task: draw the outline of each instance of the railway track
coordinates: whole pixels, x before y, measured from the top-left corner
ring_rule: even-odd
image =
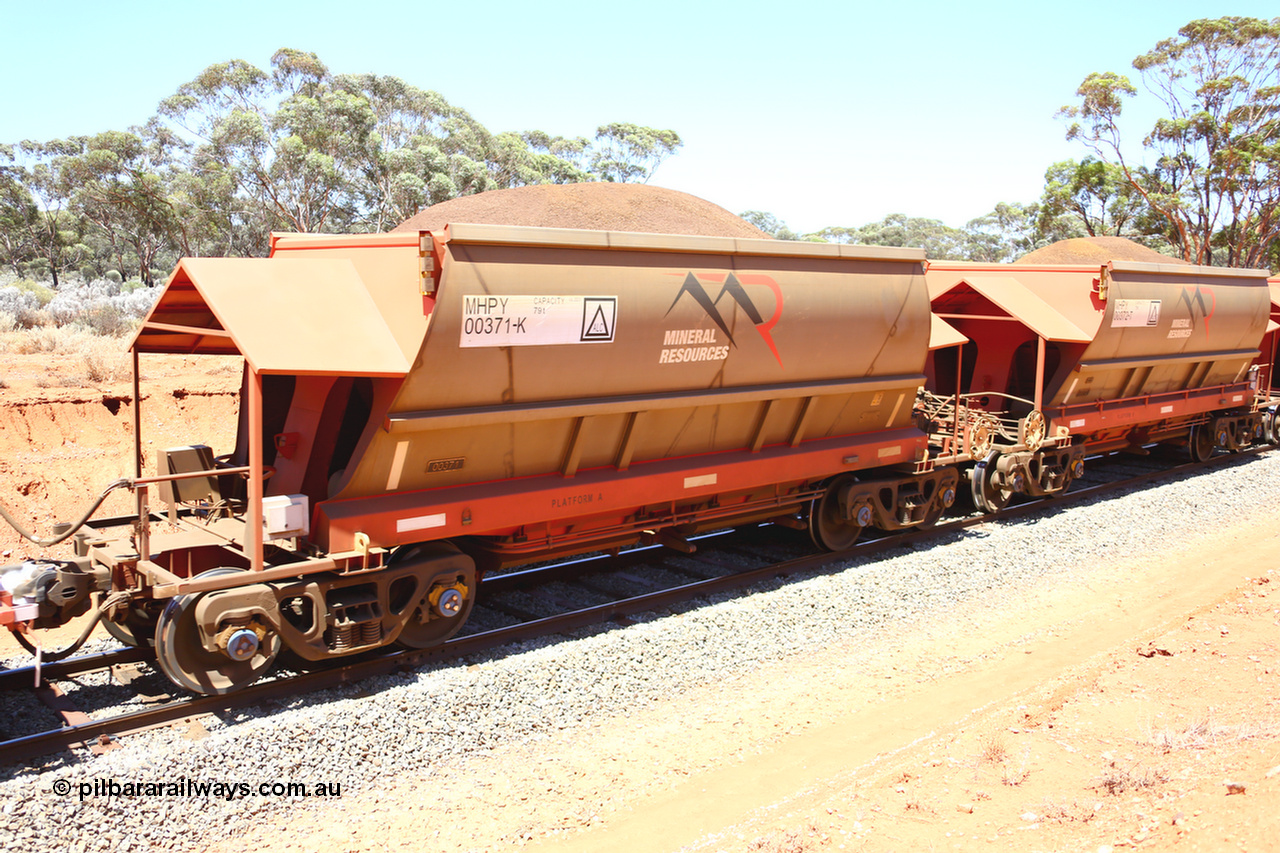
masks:
[[[902,547],[910,547],[951,532],[1000,519],[1014,519],[1043,511],[1045,500],[1013,504],[996,516],[976,513],[942,522],[933,528],[864,539],[847,552],[789,555],[806,549],[799,536],[778,537],[773,526],[760,526],[697,537],[695,554],[676,553],[660,545],[517,570],[484,578],[467,633],[433,649],[378,654],[310,672],[282,674],[225,696],[162,696],[155,705],[94,720],[68,700],[56,686],[92,672],[155,661],[150,649],[131,648],[68,659],[40,667],[41,700],[63,717],[61,727],[0,742],[0,764],[10,764],[88,744],[99,751],[125,735],[182,720],[270,703],[388,673],[479,654],[516,642],[546,637],[670,607],[719,592],[745,588],[762,581],[817,570]],[[1221,454],[1206,462],[1170,466],[1154,458],[1110,455],[1104,460],[1093,459],[1086,475],[1067,494],[1052,500],[1054,506],[1068,505],[1104,494],[1227,464],[1269,449],[1260,447],[1234,455]],[[0,672],[0,692],[36,689],[36,668],[31,666]]]

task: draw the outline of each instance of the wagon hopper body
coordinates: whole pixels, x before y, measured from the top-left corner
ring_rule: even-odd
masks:
[[[1257,359],[1259,387],[1266,396],[1266,404],[1268,415],[1264,426],[1269,440],[1280,438],[1280,426],[1276,417],[1276,404],[1280,402],[1280,276],[1268,279],[1270,295],[1270,313],[1266,333],[1260,346],[1260,353]]]
[[[933,328],[920,251],[564,230],[455,225],[442,232],[353,236],[276,235],[269,259],[184,259],[133,342],[136,386],[138,353],[241,354],[245,371],[237,446],[221,457],[199,444],[160,452],[155,477],[133,477],[139,512],[132,529],[78,532],[75,559],[8,567],[0,620],[43,628],[66,621],[100,591],[107,627],[129,643],[155,643],[161,667],[177,684],[205,694],[236,689],[264,673],[282,647],[313,661],[395,643],[420,648],[439,644],[458,630],[471,607],[480,572],[536,559],[621,546],[647,537],[681,549],[696,531],[765,518],[811,529],[820,545],[844,548],[865,526],[900,527],[934,522],[955,497],[956,471],[934,467],[912,413]],[[167,524],[158,524],[148,502],[167,512]]]
[[[1141,453],[1143,446],[1159,442],[1188,443],[1195,458],[1207,458],[1215,448],[1240,449],[1262,435],[1267,418],[1261,410],[1269,398],[1253,368],[1267,326],[1270,301],[1265,272],[1171,265],[1113,262],[1103,266],[1048,267],[931,263],[928,276],[933,310],[968,338],[967,343],[931,357],[929,392],[958,402],[935,437],[960,459],[973,462],[974,494],[980,505],[1000,506],[1014,492],[1045,494],[1060,491],[1081,472],[1084,451],[1127,450]]]
[[[911,403],[922,379],[929,320],[920,253],[861,248],[785,246],[776,242],[454,225],[439,242],[426,287],[430,320],[412,370],[372,422],[355,464],[342,474],[330,501],[319,501],[313,538],[328,550],[348,548],[360,532],[385,547],[431,538],[470,536],[469,548],[487,566],[628,542],[647,530],[675,538],[721,519],[767,518],[792,512],[808,484],[837,472],[923,461],[925,438],[912,426]],[[276,254],[332,255],[321,240],[300,237],[277,240]]]

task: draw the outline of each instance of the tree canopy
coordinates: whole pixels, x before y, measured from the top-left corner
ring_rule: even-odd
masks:
[[[0,145],[0,267],[12,275],[51,278],[55,286],[67,272],[94,279],[110,271],[151,284],[181,256],[252,256],[266,253],[271,231],[373,232],[386,230],[434,203],[495,188],[587,181],[645,181],[685,144],[675,131],[622,122],[600,124],[594,137],[561,137],[539,130],[493,132],[439,94],[391,76],[334,73],[313,53],[282,47],[264,69],[238,59],[211,65],[162,101],[155,116],[142,126],[52,140],[9,140]],[[1093,72],[1079,85],[1076,103],[1062,108],[1068,138],[1081,141],[1089,155],[1049,165],[1038,201],[1006,202],[957,228],[927,217],[893,214],[876,223],[835,225],[800,235],[768,211],[750,210],[740,215],[776,238],[921,247],[933,258],[1004,263],[1056,240],[1082,236],[1124,236],[1199,264],[1280,267],[1280,19],[1227,17],[1192,21],[1133,61],[1133,68],[1162,109],[1150,128],[1131,128],[1123,107],[1139,90],[1123,73]]]
[[[889,215],[880,221],[852,227],[831,226],[803,235],[797,234],[773,214],[762,211],[747,211],[738,215],[777,239],[898,247],[923,248],[929,258],[940,260],[962,260],[993,263],[1008,262],[1048,242],[1036,228],[1039,206],[1001,203],[991,212],[968,222],[963,228],[955,228],[937,220],[898,213]]]
[[[487,190],[536,184],[588,181],[644,181],[683,144],[676,132],[617,121],[599,126],[595,139],[558,137],[539,130],[494,133],[439,94],[395,78],[368,73],[334,75],[316,54],[285,48],[275,53],[267,70],[238,59],[211,65],[168,97],[145,126],[49,141],[28,141],[0,147],[0,261],[16,275],[58,276],[70,270],[97,277],[111,269],[150,284],[180,256],[244,256],[265,254],[271,231],[382,232],[434,203]]]
[[[1124,103],[1138,91],[1126,76],[1108,71],[1089,74],[1077,91],[1079,102],[1060,111],[1069,122],[1067,138],[1078,139],[1108,164],[1113,164],[1158,220],[1168,240],[1187,261],[1203,264],[1221,262],[1231,266],[1262,266],[1272,257],[1280,223],[1280,19],[1224,18],[1194,20],[1132,62],[1146,88],[1159,100],[1165,112],[1143,136],[1140,144],[1152,158],[1144,163],[1137,158],[1121,123]]]
[[[895,214],[867,225],[828,227],[799,238],[769,214],[753,210],[743,215],[777,237],[922,247],[933,258],[993,262],[1009,261],[1051,242],[1082,236],[1122,236],[1196,264],[1247,267],[1280,267],[1280,19],[1227,17],[1193,21],[1132,62],[1143,83],[1159,102],[1162,115],[1134,141],[1134,131],[1122,122],[1124,103],[1139,92],[1127,76],[1113,72],[1090,73],[1076,92],[1080,102],[1058,111],[1068,122],[1067,137],[1081,141],[1091,155],[1049,165],[1040,201],[1031,204],[999,203],[991,212],[956,228],[931,219]]]

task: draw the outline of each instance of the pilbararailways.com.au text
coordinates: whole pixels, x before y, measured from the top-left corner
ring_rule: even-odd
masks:
[[[336,798],[341,796],[341,783],[325,781],[313,783],[301,782],[267,782],[259,783],[197,780],[185,777],[174,781],[122,781],[101,778],[74,783],[64,779],[55,780],[52,787],[53,793],[59,796],[77,795],[81,801],[91,797],[149,798],[154,797],[185,798],[220,798],[228,801],[252,796],[275,797],[325,797]]]

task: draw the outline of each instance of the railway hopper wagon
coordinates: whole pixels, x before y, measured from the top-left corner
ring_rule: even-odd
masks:
[[[954,461],[966,471],[975,505],[996,512],[1017,492],[1038,496],[1062,493],[1082,472],[1085,454],[1118,450],[1143,454],[1151,444],[1186,445],[1193,459],[1204,461],[1219,448],[1236,451],[1259,440],[1279,441],[1270,369],[1270,297],[1266,272],[1176,265],[1112,262],[1104,266],[1039,266],[932,263],[927,274],[933,311],[963,336],[930,355],[928,386],[921,399],[923,427],[931,433],[939,463]]]
[[[1260,349],[1260,354],[1256,362],[1259,368],[1259,386],[1273,390],[1277,388],[1277,382],[1280,378],[1280,276],[1267,279],[1270,293],[1270,319]],[[1275,436],[1276,425],[1273,417],[1267,424]]]
[[[159,452],[154,475],[143,476],[141,430],[135,409],[136,471],[119,485],[136,493],[138,516],[127,526],[88,525],[72,530],[75,558],[26,561],[3,569],[0,621],[17,630],[55,626],[95,606],[109,631],[132,644],[154,644],[161,669],[179,686],[204,694],[232,691],[257,679],[282,651],[316,662],[392,644],[427,649],[451,637],[468,617],[482,573],[546,558],[622,547],[645,539],[688,550],[687,537],[702,530],[767,519],[804,529],[824,548],[846,548],[868,525],[891,529],[934,523],[957,494],[957,469],[935,466],[913,411],[933,333],[947,338],[947,324],[931,317],[922,251],[781,242],[459,224],[434,232],[351,236],[275,235],[269,259],[183,259],[132,342],[136,393],[139,355],[162,353],[240,355],[245,363],[237,441],[220,453],[200,443]]]

